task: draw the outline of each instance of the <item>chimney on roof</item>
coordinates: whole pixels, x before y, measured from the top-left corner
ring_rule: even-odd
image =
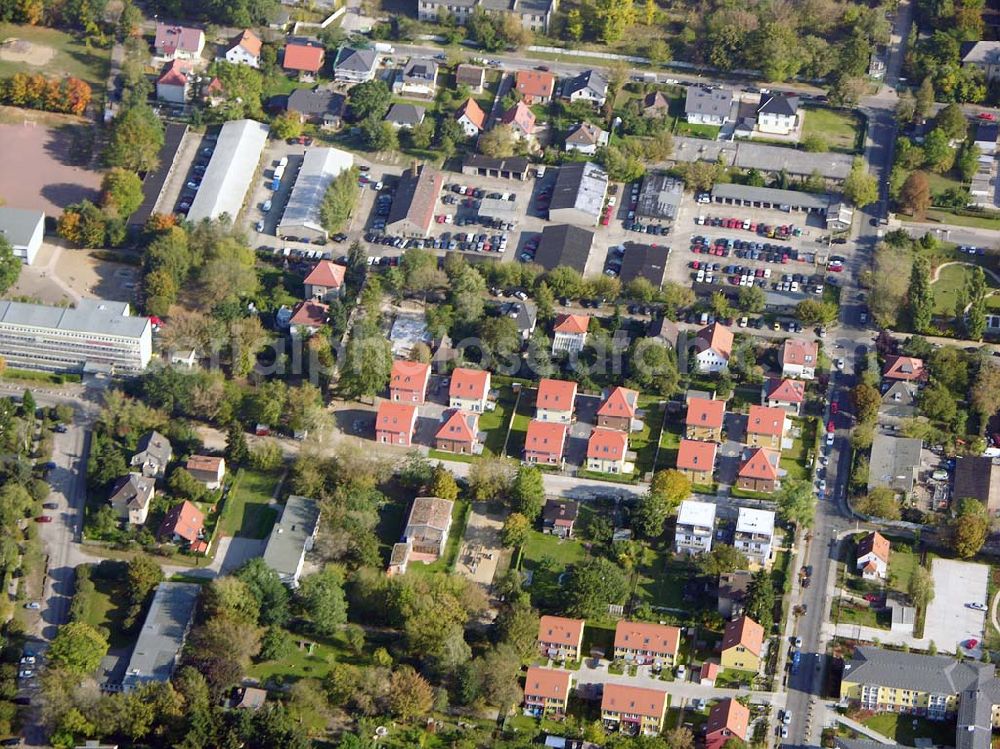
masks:
[[[418,164],[416,160],[411,161],[411,173],[413,177],[418,177]]]

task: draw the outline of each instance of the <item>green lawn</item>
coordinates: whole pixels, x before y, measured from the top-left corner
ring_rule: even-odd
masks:
[[[809,470],[807,463],[810,449],[815,443],[815,437],[816,421],[812,419],[804,419],[795,421],[802,429],[802,437],[794,439],[792,448],[782,452],[780,467],[787,472],[787,477],[791,479],[809,479]]]
[[[54,55],[48,60],[36,65],[25,62],[0,60],[0,77],[8,77],[18,72],[37,73],[58,77],[69,75],[80,78],[90,84],[96,96],[103,93],[110,67],[110,50],[93,47],[89,50],[82,40],[68,33],[54,29],[37,26],[25,26],[3,23],[0,27],[0,42],[12,39],[26,41],[38,47],[41,53],[46,47],[54,51]]]
[[[919,557],[907,543],[892,539],[888,571],[890,587],[904,594],[908,590],[910,579],[919,564]]]
[[[509,437],[506,446],[506,454],[517,460],[522,460],[527,428],[534,415],[534,405],[536,391],[522,388],[517,402],[517,406],[513,416]]]
[[[685,136],[712,140],[716,140],[721,129],[719,126],[693,124],[682,121],[678,121],[675,126],[674,134],[680,136]]]
[[[278,514],[269,504],[280,476],[275,472],[264,472],[251,469],[241,469],[225,501],[220,520],[220,535],[239,536],[258,539],[267,538]]]
[[[862,720],[863,724],[870,728],[903,745],[910,746],[915,746],[915,739],[922,738],[930,738],[933,744],[941,746],[949,746],[953,744],[956,724],[954,720],[942,721],[932,721],[919,717],[907,714],[889,713],[881,713]]]
[[[555,608],[561,607],[564,597],[560,578],[571,565],[584,560],[588,555],[583,543],[576,539],[561,540],[553,535],[544,534],[538,531],[531,531],[529,538],[522,548],[521,564],[523,568],[532,572],[533,578],[529,590],[533,603],[537,606]],[[584,509],[581,505],[581,517]]]
[[[658,468],[675,468],[680,441],[683,437],[683,417],[680,413],[672,417],[666,415],[660,438],[660,448],[658,462]]]
[[[891,623],[891,616],[888,610],[878,611],[870,606],[859,603],[845,601],[841,599],[838,603],[838,612],[836,616],[839,622],[889,630]]]
[[[828,146],[831,151],[854,153],[857,148],[860,123],[857,115],[849,111],[820,108],[812,109],[803,109],[804,117],[802,139],[811,136],[819,136]]]
[[[959,189],[963,186],[962,182],[954,177],[949,173],[941,174],[929,171],[924,171],[927,176],[932,195],[938,195],[950,189]]]
[[[695,566],[686,560],[671,559],[670,551],[647,548],[645,556],[637,571],[635,594],[643,601],[653,606],[677,609],[692,609],[692,603],[684,600],[683,593],[684,584],[697,573]]]
[[[973,216],[961,215],[942,210],[933,209],[928,212],[926,220],[932,222],[992,230],[996,230],[1000,229],[1000,219],[987,216]]]
[[[485,412],[480,416],[479,423],[480,430],[486,432],[486,438],[484,448],[484,455],[498,456],[502,454],[507,431],[513,412],[516,399],[511,387],[507,386],[500,389],[495,410]]]
[[[92,577],[95,588],[88,607],[88,613],[85,622],[96,628],[105,628],[109,634],[109,642],[112,648],[126,647],[132,640],[123,628],[128,611],[128,587],[123,575],[122,579],[106,579],[99,577]]]
[[[273,678],[278,677],[285,681],[295,681],[301,678],[321,679],[327,675],[333,662],[337,661],[338,649],[318,643],[313,643],[313,648],[310,654],[308,647],[309,640],[293,635],[296,646],[288,657],[277,660],[252,664],[248,670],[248,677],[265,682]]]
[[[962,265],[952,265],[942,268],[937,279],[932,285],[934,300],[934,313],[950,316],[954,314],[957,296],[960,290],[968,291],[971,281],[973,270],[972,266]],[[990,289],[997,289],[995,281],[988,273],[986,277],[987,285]]]
[[[664,404],[655,402],[640,406],[645,409],[644,427],[640,432],[632,432],[629,439],[629,449],[636,453],[636,472],[640,477],[644,474],[653,470],[661,427],[663,423],[664,411]]]
[[[422,574],[430,574],[453,571],[465,531],[471,509],[470,503],[462,500],[454,501],[452,516],[452,524],[446,544],[444,556],[432,563],[426,564],[419,562],[411,563],[408,567],[408,571],[413,571]],[[397,530],[396,537],[401,537],[403,528],[401,527]]]

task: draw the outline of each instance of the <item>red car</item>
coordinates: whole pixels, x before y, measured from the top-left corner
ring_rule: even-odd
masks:
[[[43,515],[34,518],[35,522],[42,523],[48,523],[52,522],[52,516]]]
[[[839,403],[835,401],[831,403],[831,407],[830,408],[831,414],[837,414],[839,411]]]
[[[880,596],[878,594],[870,593],[864,596],[865,600],[871,603],[874,603],[880,600]]]
[[[827,432],[830,433],[834,433],[835,431],[835,425],[833,420],[831,419],[828,423],[827,428]]]
[[[965,642],[965,647],[968,649],[975,649],[979,645],[979,641],[975,638],[971,638]]]
[[[984,112],[979,114],[978,117],[979,119],[991,121],[995,121],[997,118],[995,114],[989,113]]]

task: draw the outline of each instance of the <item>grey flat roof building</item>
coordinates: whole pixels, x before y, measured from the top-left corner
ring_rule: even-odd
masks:
[[[561,225],[547,226],[543,229],[534,261],[542,266],[548,271],[560,266],[568,266],[583,274],[592,248],[594,233],[572,225],[562,224]]]
[[[842,181],[849,175],[853,162],[853,156],[846,154],[829,152],[825,153],[811,153],[790,148],[743,141],[737,142],[713,141],[676,135],[670,161],[677,162],[720,162],[725,166],[736,166],[743,169],[754,169],[767,173],[777,173],[783,170],[792,176],[807,177],[816,172],[829,180]]]
[[[877,487],[888,487],[895,491],[908,493],[912,491],[920,461],[922,441],[914,438],[899,438],[877,433],[873,440],[870,457],[868,487],[869,491]]]
[[[643,179],[636,210],[638,216],[670,220],[675,219],[683,194],[683,183],[662,172],[648,172]]]
[[[319,506],[314,500],[296,495],[290,495],[286,503],[281,516],[272,529],[263,557],[265,563],[276,572],[285,584],[296,587],[301,574],[306,552],[311,549],[318,530],[320,514]]]
[[[607,172],[593,162],[581,162],[563,165],[558,172],[549,209],[550,221],[563,221],[584,225],[595,225],[600,215],[608,187],[609,178]]]
[[[165,682],[170,679],[176,666],[190,626],[201,589],[199,584],[162,582],[157,587],[122,681],[122,691],[129,692],[149,682]]]
[[[307,236],[311,239],[320,238],[326,240],[328,233],[321,223],[320,209],[328,188],[337,176],[353,166],[353,156],[348,152],[333,148],[314,148],[306,150],[302,165],[297,175],[288,201],[277,227],[278,236]]]
[[[201,184],[189,210],[188,220],[198,222],[206,218],[213,220],[227,213],[234,222],[239,214],[251,183],[256,173],[269,131],[268,125],[253,120],[245,119],[224,123]]]
[[[34,260],[36,254],[41,245],[44,232],[45,213],[38,210],[14,208],[6,206],[0,206],[0,233],[8,242],[14,250],[14,254],[30,265]]]
[[[132,373],[144,370],[151,358],[151,324],[148,318],[132,316],[128,303],[101,300],[83,299],[74,307],[60,307],[0,300],[0,352],[9,366],[54,371],[81,371],[86,364],[107,365],[119,371]]]
[[[816,194],[790,190],[725,183],[719,183],[712,188],[712,197],[717,202],[749,204],[760,207],[770,207],[788,210],[798,210],[825,214],[834,198],[828,194]]]

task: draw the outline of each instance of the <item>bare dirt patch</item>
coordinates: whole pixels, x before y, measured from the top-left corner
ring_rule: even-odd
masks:
[[[9,62],[22,63],[38,67],[44,66],[52,60],[56,53],[54,49],[45,45],[36,44],[26,40],[10,38],[0,42],[0,60]]]

